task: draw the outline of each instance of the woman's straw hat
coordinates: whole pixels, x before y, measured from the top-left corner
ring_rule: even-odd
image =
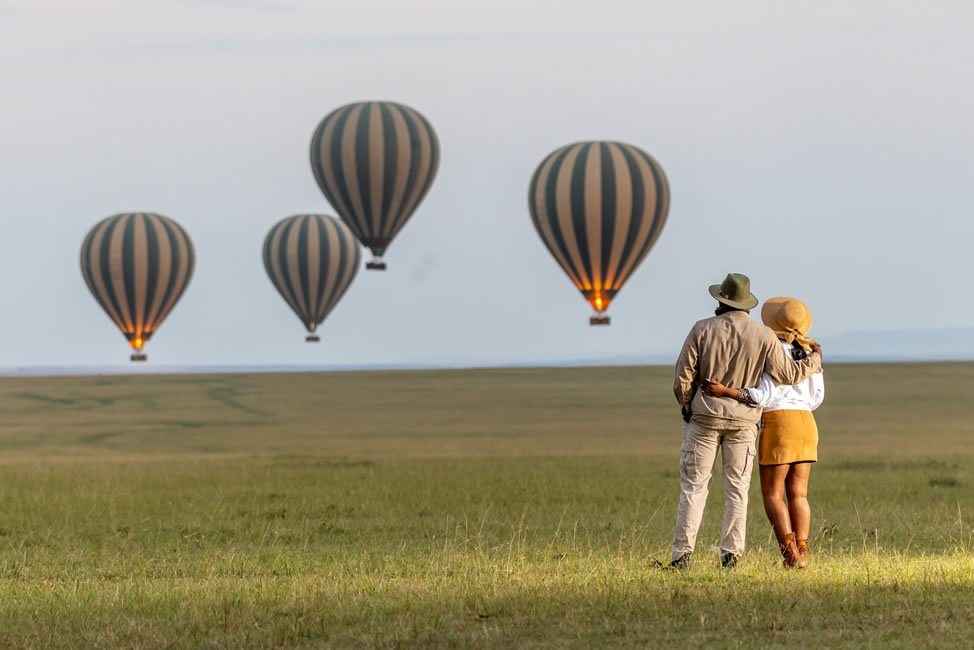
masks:
[[[810,346],[816,342],[807,336],[812,324],[812,314],[810,310],[805,304],[798,300],[786,297],[776,297],[767,300],[762,307],[761,315],[763,323],[774,331],[778,337],[788,343],[798,342],[803,348],[810,351]]]

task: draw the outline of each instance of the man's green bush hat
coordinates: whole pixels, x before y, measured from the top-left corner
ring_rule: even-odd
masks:
[[[729,273],[720,285],[711,285],[709,289],[710,294],[719,302],[737,309],[750,310],[757,306],[759,300],[750,292],[750,280],[746,275]]]

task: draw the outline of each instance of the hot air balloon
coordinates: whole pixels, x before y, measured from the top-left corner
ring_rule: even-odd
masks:
[[[194,270],[195,256],[191,241],[181,226],[171,219],[154,213],[122,213],[103,219],[91,229],[84,240],[81,251],[81,268],[86,284],[97,301],[128,340],[134,352],[131,361],[145,361],[148,357],[141,351],[186,289]]]
[[[270,280],[291,308],[299,317],[309,333],[305,341],[312,342],[320,341],[315,331],[346,291],[357,273],[361,260],[361,251],[352,233],[337,219],[325,215],[307,214],[285,218],[272,227],[265,239],[263,249],[263,262]]]
[[[427,120],[412,108],[394,102],[361,102],[340,107],[325,117],[313,133],[310,150],[312,172],[322,192],[358,240],[373,253],[374,259],[367,264],[368,269],[385,270],[385,263],[381,260],[391,242],[429,190],[437,170],[439,159],[439,144],[435,133]]]
[[[670,202],[668,183],[661,167],[651,156],[634,146],[615,142],[582,142],[558,148],[543,160],[532,177],[529,189],[529,209],[535,228],[549,251],[596,312],[589,320],[592,325],[609,324],[609,317],[605,313],[615,296],[653,246],[664,226]]]

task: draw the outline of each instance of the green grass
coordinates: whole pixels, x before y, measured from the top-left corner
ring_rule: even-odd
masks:
[[[827,403],[817,414],[821,432],[820,461],[812,472],[813,564],[806,572],[783,572],[754,480],[747,553],[733,574],[716,568],[722,496],[717,475],[691,573],[662,572],[675,517],[680,425],[670,390],[669,368],[637,368],[375,373],[6,379],[0,383],[0,647],[345,647],[756,646],[969,647],[974,636],[974,442],[966,405],[974,364],[829,366]]]

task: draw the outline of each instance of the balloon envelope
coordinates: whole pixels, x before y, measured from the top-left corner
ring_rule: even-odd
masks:
[[[83,242],[81,252],[81,271],[87,285],[94,297],[127,339],[135,352],[132,360],[145,360],[142,349],[172,309],[189,284],[195,266],[195,255],[191,241],[181,226],[171,219],[154,213],[123,213],[103,219],[91,229]]]
[[[670,200],[668,183],[661,167],[651,156],[634,146],[615,142],[581,142],[557,149],[543,160],[532,177],[529,189],[529,210],[536,230],[552,255],[600,317],[592,319],[593,324],[607,321],[603,314],[618,292],[650,250],[659,236],[665,223]]]
[[[265,269],[273,285],[300,319],[309,333],[313,333],[347,290],[355,276],[361,261],[361,251],[353,235],[339,220],[325,215],[307,214],[285,218],[272,227],[264,240],[263,259]],[[317,337],[309,336],[307,340],[316,341]]]
[[[382,257],[390,243],[415,210],[431,186],[439,164],[439,144],[435,133],[426,118],[410,107],[392,102],[359,102],[340,107],[325,117],[313,133],[310,151],[311,167],[319,188],[357,239],[378,258]]]

